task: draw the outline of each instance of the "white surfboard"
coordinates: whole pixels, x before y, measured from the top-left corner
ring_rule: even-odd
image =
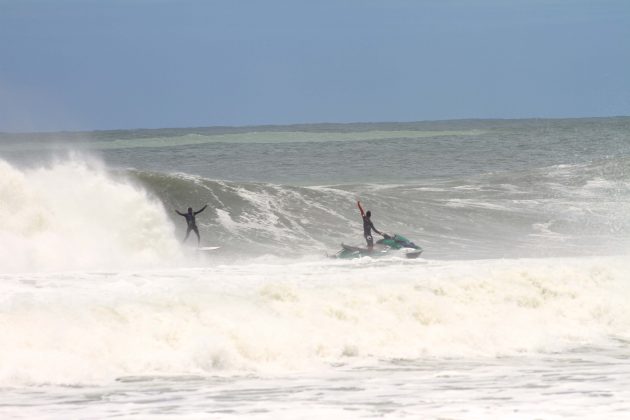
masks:
[[[220,246],[209,246],[205,247],[198,247],[197,250],[200,251],[208,251],[215,250],[220,248]]]

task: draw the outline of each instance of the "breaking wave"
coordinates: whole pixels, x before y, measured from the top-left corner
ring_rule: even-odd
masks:
[[[137,376],[279,374],[308,370],[322,371],[331,366],[375,364],[380,360],[418,360],[445,357],[473,359],[564,351],[585,346],[612,347],[630,339],[629,278],[626,258],[597,258],[554,259],[387,263],[372,261],[320,263],[221,265],[204,269],[57,275],[4,275],[0,284],[0,329],[2,333],[0,384],[85,384]]]
[[[350,184],[313,187],[222,181],[187,175],[130,170],[110,170],[95,162],[75,158],[24,170],[0,160],[0,361],[0,384],[88,383],[140,375],[197,375],[308,370],[334,365],[430,357],[491,357],[555,351],[591,345],[605,346],[630,340],[627,256],[607,256],[628,253],[630,179],[628,159],[613,158],[588,164],[551,166],[522,172],[488,174],[466,179],[431,180],[401,185]],[[324,250],[334,250],[340,241],[362,240],[355,202],[358,197],[373,211],[375,224],[382,230],[405,234],[425,248],[428,261],[382,260],[333,261],[321,258]],[[173,209],[198,208],[209,202],[209,209],[197,217],[205,244],[220,244],[223,257],[195,269],[180,242],[185,226]],[[320,255],[295,261],[258,257],[268,254],[284,257]]]
[[[152,266],[167,260],[175,260],[180,254],[179,246],[174,237],[174,226],[165,213],[162,204],[143,189],[123,178],[116,178],[95,162],[69,160],[33,169],[22,170],[0,160],[0,268],[1,272],[14,271],[60,270],[94,268],[107,269],[125,267]]]
[[[222,246],[220,256],[246,258],[272,254],[283,258],[336,252],[341,242],[362,244],[361,224],[355,201],[360,198],[372,212],[376,228],[391,233],[401,233],[425,248],[425,256],[438,259],[536,257],[621,254],[628,251],[630,231],[630,160],[618,158],[588,164],[560,165],[521,172],[488,174],[464,179],[442,179],[395,185],[351,184],[324,186],[297,186],[207,179],[197,176],[133,170],[110,170],[97,163],[79,159],[68,159],[29,169],[21,169],[0,160],[0,268],[4,271],[26,271],[150,266],[181,261],[182,249],[179,243],[185,232],[185,223],[173,210],[210,205],[198,218],[203,244]]]
[[[360,199],[372,210],[374,223],[381,231],[402,233],[423,246],[433,258],[466,258],[527,257],[617,254],[628,249],[627,238],[630,234],[630,160],[626,158],[576,165],[559,165],[520,172],[488,174],[462,179],[435,180],[395,185],[365,184],[349,184],[314,187],[212,180],[185,174],[168,174],[133,170],[130,174],[170,208],[200,207],[209,202],[209,210],[198,218],[206,241],[221,244],[233,254],[258,255],[267,253],[290,256],[334,250],[342,242],[362,242],[360,220],[356,208],[356,200]],[[183,229],[182,222],[174,218],[179,230]]]

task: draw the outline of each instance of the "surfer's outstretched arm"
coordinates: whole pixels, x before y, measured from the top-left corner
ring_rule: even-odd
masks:
[[[208,205],[208,204],[205,205],[199,210],[193,213],[196,215],[200,213],[205,210]]]
[[[181,216],[185,216],[186,215],[182,213],[175,209],[175,212]]]
[[[365,215],[364,209],[362,207],[360,201],[357,201],[357,205],[360,211],[362,217],[366,216]]]

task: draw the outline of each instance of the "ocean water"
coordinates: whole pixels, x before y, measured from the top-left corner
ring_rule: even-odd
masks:
[[[292,418],[558,419],[562,418],[625,419],[630,410],[630,118],[435,122],[202,128],[42,134],[0,134],[0,417],[5,418]],[[363,244],[357,198],[371,211],[377,229],[404,235],[424,248],[422,258],[383,257],[340,260],[331,258],[344,243]],[[186,223],[175,212],[209,203],[198,219],[203,245],[222,247],[212,252],[196,252],[194,236],[182,245]]]

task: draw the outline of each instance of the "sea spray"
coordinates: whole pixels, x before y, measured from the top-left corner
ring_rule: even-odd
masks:
[[[0,160],[0,272],[81,269],[109,269],[117,267],[146,266],[179,258],[181,253],[174,235],[174,227],[160,202],[127,180],[113,177],[97,163],[71,159],[36,168],[23,170]]]

